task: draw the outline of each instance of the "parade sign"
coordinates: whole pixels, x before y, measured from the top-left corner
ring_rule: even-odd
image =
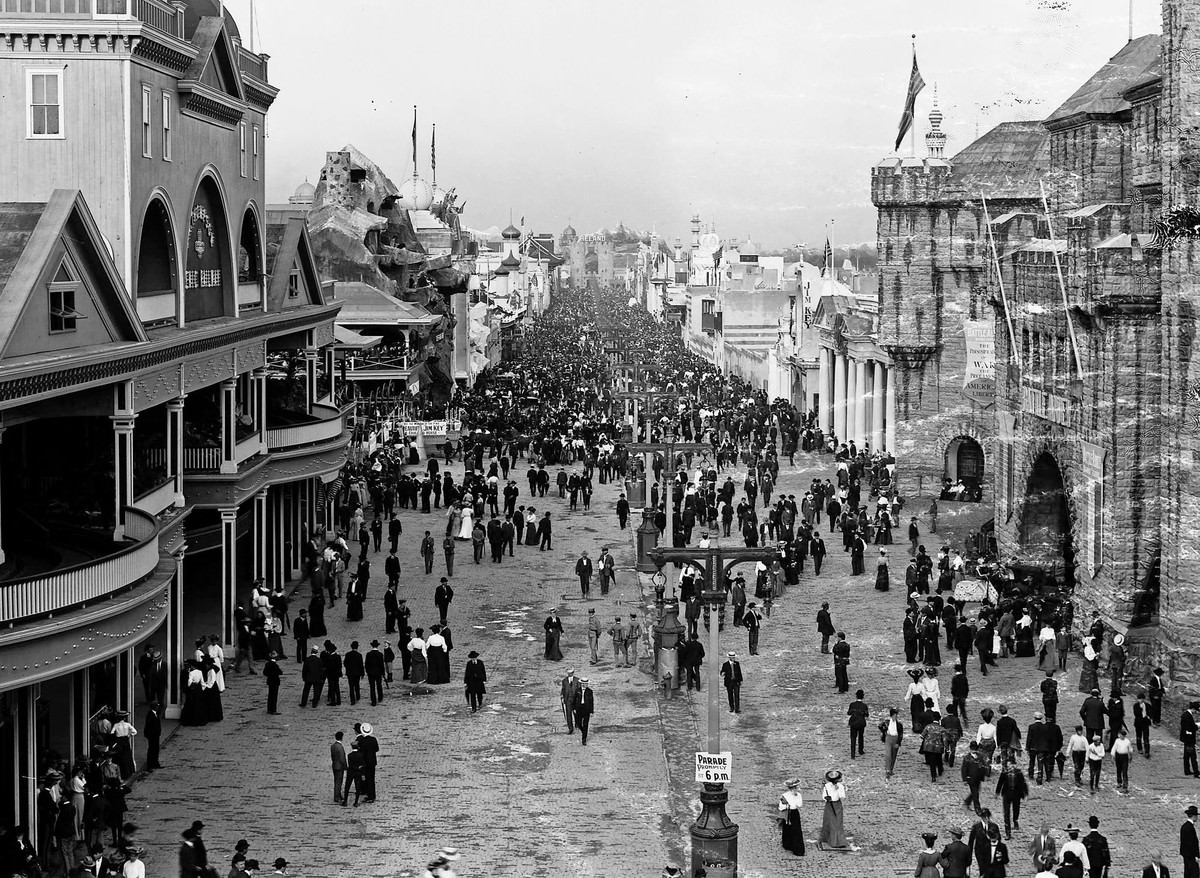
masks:
[[[701,752],[695,752],[695,776],[696,782],[705,783],[730,783],[732,772],[731,765],[732,761],[731,752],[723,752],[714,754]]]

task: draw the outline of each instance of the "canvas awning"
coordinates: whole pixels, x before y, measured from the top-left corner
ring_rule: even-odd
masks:
[[[364,350],[381,344],[382,338],[377,336],[365,336],[347,327],[342,326],[335,323],[334,328],[334,336],[337,348]]]

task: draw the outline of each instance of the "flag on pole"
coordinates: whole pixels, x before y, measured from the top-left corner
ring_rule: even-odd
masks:
[[[903,140],[913,124],[914,120],[916,97],[926,84],[919,71],[914,46],[913,53],[913,62],[904,110],[900,121],[898,134],[896,139],[895,148],[898,151]]]
[[[830,240],[827,236],[822,259],[821,276],[825,277],[827,270],[832,269],[834,257]]]
[[[432,125],[431,148],[431,171],[434,181],[436,181],[436,124]]]
[[[412,132],[412,152],[414,168],[414,174],[416,173],[417,161],[417,108],[414,104],[414,116]]]

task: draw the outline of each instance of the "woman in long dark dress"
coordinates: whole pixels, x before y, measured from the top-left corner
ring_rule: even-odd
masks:
[[[220,688],[218,682],[215,665],[209,657],[202,666],[202,671],[204,679],[203,686],[204,700],[208,722],[219,722],[223,720],[223,708]]]
[[[349,621],[361,621],[363,617],[363,601],[358,577],[354,576],[351,580],[348,586],[345,594],[346,612],[346,619]]]
[[[312,597],[308,606],[309,626],[309,638],[322,638],[328,635],[327,628],[324,619],[324,613],[326,601],[323,593],[317,592]]]
[[[261,610],[255,612],[251,624],[251,639],[252,655],[255,660],[265,661],[269,652],[269,648],[267,636],[267,622],[265,614]]]
[[[411,684],[425,683],[428,674],[427,647],[423,637],[424,629],[418,627],[407,645],[410,658],[410,672],[409,677]]]
[[[561,621],[556,611],[552,611],[544,622],[545,638],[545,646],[544,657],[549,660],[558,661],[564,660],[559,644],[563,629]]]
[[[823,797],[825,802],[822,825],[818,840],[825,849],[844,849],[850,847],[844,831],[844,805],[846,794],[841,772],[834,770],[825,774],[826,783],[823,788]]]
[[[537,534],[537,529],[536,510],[531,507],[528,511],[526,519],[527,523],[525,537],[524,541],[527,546],[535,546],[539,545],[539,540]]]
[[[429,637],[426,642],[426,651],[428,666],[428,675],[425,682],[434,685],[448,684],[450,680],[449,652],[447,643],[440,632],[440,625],[433,625]]]
[[[799,790],[800,781],[797,777],[786,782],[787,790],[781,795],[777,809],[782,812],[779,820],[782,832],[782,847],[797,856],[805,856],[805,847],[800,809],[804,801]]]
[[[875,584],[875,589],[881,591],[888,591],[890,587],[890,580],[888,558],[886,549],[881,549],[877,564],[877,568]]]
[[[203,683],[204,677],[198,665],[188,661],[185,682],[185,699],[180,717],[182,725],[193,726],[200,726],[207,723],[207,712],[204,697]]]

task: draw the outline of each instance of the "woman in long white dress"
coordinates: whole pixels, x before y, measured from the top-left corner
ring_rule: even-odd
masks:
[[[472,537],[472,532],[474,527],[473,512],[469,506],[464,505],[462,509],[461,524],[457,535],[457,539],[464,540],[470,540]]]

